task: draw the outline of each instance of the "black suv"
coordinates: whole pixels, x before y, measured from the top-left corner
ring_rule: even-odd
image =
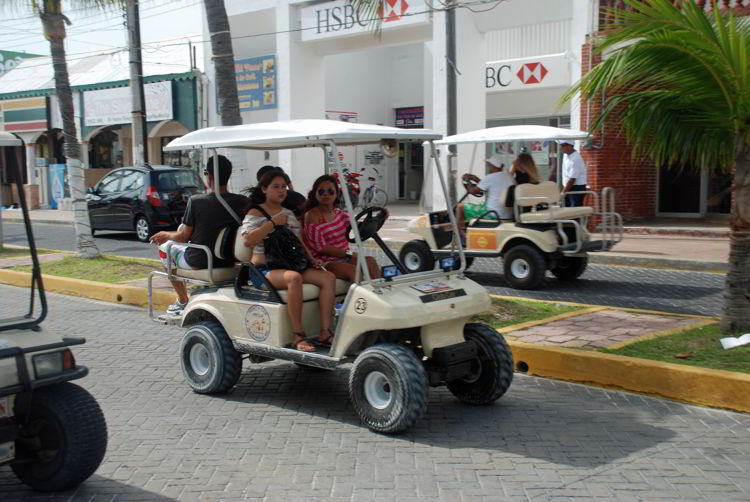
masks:
[[[204,191],[204,185],[195,171],[191,169],[158,165],[160,166],[126,167],[114,170],[102,178],[95,187],[87,190],[87,201],[92,233],[96,230],[134,230],[139,240],[147,242],[152,234],[161,229],[172,229],[178,227],[190,196]]]

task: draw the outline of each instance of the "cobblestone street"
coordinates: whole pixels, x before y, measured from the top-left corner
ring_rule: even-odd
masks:
[[[493,500],[530,501],[565,500],[748,500],[750,494],[750,416],[614,391],[518,375],[508,393],[491,407],[462,406],[445,388],[431,389],[427,416],[407,433],[393,437],[371,433],[359,424],[347,397],[347,367],[329,373],[307,371],[287,363],[247,364],[236,390],[225,396],[212,397],[193,394],[182,380],[177,354],[181,330],[150,323],[144,310],[49,294],[51,311],[44,328],[86,336],[88,343],[75,349],[79,362],[89,366],[92,374],[78,382],[96,395],[107,417],[110,440],[107,456],[98,472],[75,492],[51,495],[35,494],[16,481],[8,467],[0,468],[0,490],[2,502],[41,501],[122,501],[339,500],[343,501],[444,500]],[[11,313],[24,307],[27,291],[0,285],[0,309]]]

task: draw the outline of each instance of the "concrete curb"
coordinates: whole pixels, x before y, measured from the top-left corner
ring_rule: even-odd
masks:
[[[692,271],[698,271],[720,273],[724,273],[728,271],[728,263],[716,261],[704,261],[675,258],[657,258],[627,255],[627,254],[606,252],[607,253],[589,253],[589,263],[605,265],[614,265],[649,268],[661,268]]]
[[[37,223],[42,224],[67,225],[73,226],[73,222],[65,220],[45,219],[32,219],[32,225]],[[23,224],[24,221],[22,217],[19,218],[15,217],[2,217],[2,223]]]
[[[700,405],[724,408],[750,413],[750,375],[726,371],[701,368],[583,350],[537,345],[509,339],[517,371],[532,375],[647,394]],[[147,305],[147,290],[143,288],[44,275],[45,290],[115,303],[143,306]],[[0,282],[16,286],[29,287],[31,279],[30,273],[0,269]],[[154,291],[154,306],[163,311],[175,298],[172,292]]]

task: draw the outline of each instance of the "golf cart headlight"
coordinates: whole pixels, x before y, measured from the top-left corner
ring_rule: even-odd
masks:
[[[456,261],[454,257],[453,256],[449,256],[440,259],[440,267],[443,271],[447,271],[453,269],[456,265]]]
[[[399,271],[397,266],[393,265],[388,265],[390,266],[384,266],[382,270],[382,277],[388,280],[389,280],[398,275],[399,275]]]
[[[60,351],[36,355],[32,357],[35,375],[36,378],[42,378],[59,374],[66,370],[72,369],[75,365],[73,356],[70,350]]]

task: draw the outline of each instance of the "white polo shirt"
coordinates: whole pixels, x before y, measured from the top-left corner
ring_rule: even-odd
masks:
[[[563,158],[562,169],[562,178],[563,186],[567,186],[568,180],[574,178],[575,180],[574,185],[587,185],[587,171],[579,151],[574,151],[570,154],[565,154]]]
[[[512,209],[505,207],[505,200],[507,193],[507,188],[515,183],[508,173],[504,171],[492,173],[484,177],[477,185],[481,190],[489,192],[487,207],[488,210],[495,210],[501,219],[509,219],[513,217]]]

